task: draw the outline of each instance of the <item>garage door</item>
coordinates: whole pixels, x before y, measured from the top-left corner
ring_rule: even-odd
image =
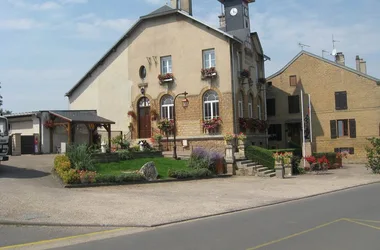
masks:
[[[34,137],[33,135],[31,136],[21,136],[21,154],[34,154]]]

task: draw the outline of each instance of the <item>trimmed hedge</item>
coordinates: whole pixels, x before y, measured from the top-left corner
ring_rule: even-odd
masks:
[[[269,150],[270,152],[275,153],[283,153],[292,152],[294,156],[295,155],[298,156],[302,156],[302,149],[300,148],[289,148],[287,149],[275,149]]]
[[[126,173],[118,175],[106,174],[98,174],[96,177],[96,182],[99,183],[115,183],[134,182],[138,182],[145,181],[145,177],[140,174],[136,173]]]
[[[253,161],[257,162],[265,167],[266,167],[270,169],[274,169],[275,165],[275,160],[273,156],[273,152],[269,150],[260,147],[254,146],[249,146],[245,148],[245,154],[248,159]]]
[[[168,172],[169,177],[179,179],[201,178],[206,177],[213,176],[213,173],[209,170],[205,168],[201,168],[199,169],[178,170],[173,170],[171,168]]]

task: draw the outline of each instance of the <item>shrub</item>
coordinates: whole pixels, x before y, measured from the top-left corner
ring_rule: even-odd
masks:
[[[317,160],[325,157],[329,164],[332,165],[337,162],[337,153],[333,152],[322,152],[320,153],[313,153],[313,156],[318,159]]]
[[[247,146],[245,150],[245,154],[249,160],[252,160],[270,169],[274,169],[275,164],[275,160],[271,151],[260,147],[254,146]]]
[[[289,148],[285,149],[276,149],[268,150],[274,153],[287,153],[291,152],[294,154],[292,155],[300,156],[301,158],[302,154],[302,149],[300,148]]]
[[[367,140],[370,142],[371,146],[372,147],[367,146],[366,149],[366,153],[368,161],[366,165],[367,169],[370,168],[374,174],[380,174],[380,138],[376,138],[372,137],[374,138],[368,138]]]
[[[169,177],[179,179],[201,178],[212,176],[213,176],[213,173],[209,170],[204,168],[202,169],[198,169],[180,170],[175,170],[169,169],[168,174]]]
[[[76,184],[80,183],[80,176],[79,174],[76,170],[72,169],[68,170],[70,171],[65,171],[60,174],[60,176],[65,184]]]
[[[122,149],[129,149],[130,143],[129,141],[124,139],[122,135],[119,135],[115,136],[115,137],[111,139],[112,144],[116,145]]]
[[[70,159],[65,155],[59,155],[55,157],[54,160],[54,167],[57,167],[60,163],[70,161]]]
[[[125,173],[120,175],[106,174],[96,175],[95,179],[97,183],[118,183],[138,181],[144,181],[145,179],[141,174],[137,173]]]
[[[133,153],[127,150],[119,150],[121,151],[117,151],[117,153],[119,157],[120,160],[129,160],[133,159]]]
[[[80,182],[83,183],[95,183],[96,181],[96,172],[91,171],[87,171],[81,170],[82,171],[77,171],[79,175],[80,178]]]
[[[304,173],[304,169],[300,167],[301,158],[298,156],[294,156],[291,158],[292,172],[296,175],[302,174]]]
[[[92,153],[90,149],[88,148],[86,144],[82,144],[78,145],[69,145],[66,154],[68,158],[69,158],[71,163],[71,167],[77,170],[89,170],[91,171],[95,169],[94,166],[94,161],[92,157]]]
[[[190,158],[188,162],[188,167],[195,169],[199,169],[203,168],[208,169],[210,164],[210,157],[208,151],[203,148],[195,148],[192,152],[190,156]]]

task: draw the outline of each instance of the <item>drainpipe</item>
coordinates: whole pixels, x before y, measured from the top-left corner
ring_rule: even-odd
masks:
[[[42,154],[41,150],[42,146],[42,142],[41,144],[42,138],[42,125],[41,116],[41,112],[39,112],[35,114],[36,116],[39,120],[39,143],[38,143],[39,145],[38,146],[39,150],[39,154]]]
[[[234,45],[233,41],[230,40],[230,47],[231,65],[231,71],[232,89],[232,93],[233,111],[233,133],[235,134],[237,133],[236,114],[235,95],[236,86],[235,77],[235,71],[234,52]]]

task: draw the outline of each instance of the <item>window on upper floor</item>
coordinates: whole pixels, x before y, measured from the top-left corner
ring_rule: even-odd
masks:
[[[161,57],[161,74],[173,73],[172,72],[172,60],[171,56],[164,56],[166,57]]]
[[[203,68],[206,69],[211,68],[216,66],[215,57],[215,51],[214,49],[210,49],[208,50],[204,50],[203,53]]]
[[[288,96],[288,110],[289,114],[293,114],[301,112],[300,111],[300,105],[299,96],[297,95],[293,96]]]
[[[335,92],[335,109],[338,110],[346,110],[347,108],[347,92],[345,91],[341,91],[339,92]]]
[[[290,86],[296,86],[297,84],[297,76],[295,75],[291,75],[289,78]]]
[[[161,99],[161,117],[162,119],[166,119],[170,120],[173,119],[173,110],[174,106],[173,97],[169,95],[164,95]]]
[[[244,97],[242,92],[240,92],[238,103],[238,110],[239,118],[243,118],[244,116]]]
[[[251,94],[249,94],[248,101],[248,116],[249,118],[253,118],[253,95]]]
[[[275,116],[276,112],[275,103],[275,99],[273,98],[269,99],[267,99],[267,115],[270,116]]]
[[[204,120],[208,120],[219,117],[219,99],[218,95],[215,91],[211,90],[210,90],[205,93],[203,98],[204,112]]]

